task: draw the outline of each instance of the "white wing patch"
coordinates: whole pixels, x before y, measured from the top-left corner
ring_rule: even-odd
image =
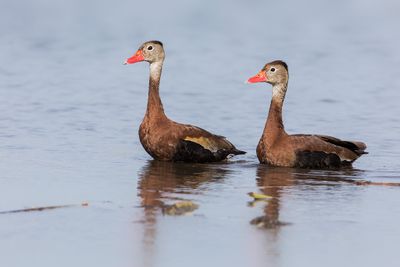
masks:
[[[210,150],[212,152],[217,152],[219,148],[218,147],[213,140],[209,139],[210,138],[200,137],[185,137],[184,140],[186,141],[190,141],[196,143],[200,145],[206,149]]]

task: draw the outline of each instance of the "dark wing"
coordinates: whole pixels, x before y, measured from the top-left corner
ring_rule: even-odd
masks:
[[[360,142],[349,141],[341,140],[337,138],[329,136],[321,135],[315,135],[320,138],[324,141],[332,144],[346,148],[352,151],[358,155],[366,154],[369,152],[365,152],[366,146],[364,143]]]
[[[336,168],[340,166],[349,165],[362,155],[366,153],[364,150],[367,146],[363,143],[359,142],[344,141],[334,137],[322,135],[312,135],[299,134],[295,135],[290,135],[291,144],[295,151],[296,157],[296,161],[295,165],[299,167],[320,168]]]
[[[215,152],[210,151],[210,150],[205,148],[201,145],[195,142],[184,140],[180,140],[176,148],[176,152],[173,158],[174,161],[193,162],[201,163],[210,162],[216,162],[224,160],[230,153],[226,150],[222,149]]]
[[[365,151],[366,147],[366,146],[363,142],[353,141],[347,141],[336,138],[331,136],[323,135],[313,135],[300,134],[296,134],[291,136],[297,136],[302,137],[300,136],[309,137],[316,137],[320,139],[325,142],[332,144],[336,146],[341,147],[348,149],[358,155],[366,154],[369,153]]]
[[[198,144],[211,151],[211,152],[215,152],[219,150],[225,150],[230,152],[230,154],[244,154],[245,152],[239,150],[229,141],[223,136],[213,134],[201,128],[194,126],[189,125],[185,125],[185,130],[183,133],[182,139],[186,141],[190,141]]]
[[[227,156],[232,154],[234,155],[245,154],[246,152],[239,150],[223,136],[215,135],[201,128],[195,126],[189,125],[181,125],[182,129],[182,133],[177,147],[175,158],[174,160],[178,161],[201,162],[212,162],[224,160]]]

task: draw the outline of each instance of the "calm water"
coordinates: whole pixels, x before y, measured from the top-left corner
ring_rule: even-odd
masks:
[[[73,207],[48,211],[0,215],[0,266],[143,266],[147,267],[214,266],[398,266],[398,248],[400,240],[400,187],[369,185],[358,185],[353,181],[400,182],[400,78],[400,33],[398,29],[400,4],[396,1],[264,1],[223,1],[208,3],[201,1],[122,1],[110,2],[67,0],[9,1],[1,0],[0,9],[0,211],[42,206],[79,204]],[[356,161],[353,170],[333,171],[309,171],[259,166],[254,150],[262,131],[271,95],[270,87],[265,85],[247,85],[242,82],[257,72],[266,62],[283,58],[289,65],[291,79],[283,113],[286,127],[289,133],[316,133],[366,141],[370,153]],[[161,94],[167,114],[176,121],[194,124],[227,137],[247,154],[222,164],[191,165],[153,162],[141,147],[137,133],[146,105],[148,67],[145,63],[123,67],[122,62],[134,53],[141,42],[157,38],[164,42],[167,55],[161,85]],[[189,216],[174,217],[162,215],[161,207],[179,200],[191,200],[199,205],[199,209]],[[268,202],[251,203],[247,193],[252,191],[264,193],[275,197]],[[78,205],[85,201],[90,202],[87,208]],[[257,228],[255,221],[266,226]]]

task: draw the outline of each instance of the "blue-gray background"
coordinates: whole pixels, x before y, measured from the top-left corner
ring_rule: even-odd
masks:
[[[378,182],[399,182],[400,93],[400,32],[399,1],[254,1],[104,1],[0,0],[0,211],[29,207],[74,204],[89,201],[89,206],[42,212],[0,215],[0,266],[203,266],[396,266],[399,240],[400,189],[394,187],[360,186],[341,181],[348,178]],[[366,141],[370,154],[359,159],[351,172],[321,172],[299,173],[293,170],[278,171],[277,185],[268,185],[271,177],[264,168],[258,166],[255,149],[265,122],[271,91],[267,84],[247,85],[242,82],[256,73],[266,62],[281,58],[289,64],[290,80],[284,111],[286,130],[291,133],[316,133]],[[145,110],[147,94],[148,68],[145,63],[123,67],[122,62],[134,53],[141,43],[151,39],[163,40],[167,55],[161,85],[161,94],[167,114],[176,121],[194,124],[228,137],[238,148],[248,151],[247,155],[238,157],[229,164],[198,166],[155,165],[139,144],[137,131]],[[263,214],[263,204],[249,207],[247,192],[258,191],[274,194],[266,189],[266,185],[276,187],[280,220],[292,224],[271,229],[258,229],[248,221]],[[171,203],[177,199],[190,199],[201,205],[193,216],[169,217],[161,215],[158,202]],[[334,178],[335,182],[314,182],[316,178]]]

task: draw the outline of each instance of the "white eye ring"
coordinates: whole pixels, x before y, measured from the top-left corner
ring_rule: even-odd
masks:
[[[147,50],[151,51],[152,49],[153,51],[153,45],[152,47],[151,45],[147,47]]]
[[[277,69],[273,67],[269,70],[272,72],[275,72],[276,70]]]

